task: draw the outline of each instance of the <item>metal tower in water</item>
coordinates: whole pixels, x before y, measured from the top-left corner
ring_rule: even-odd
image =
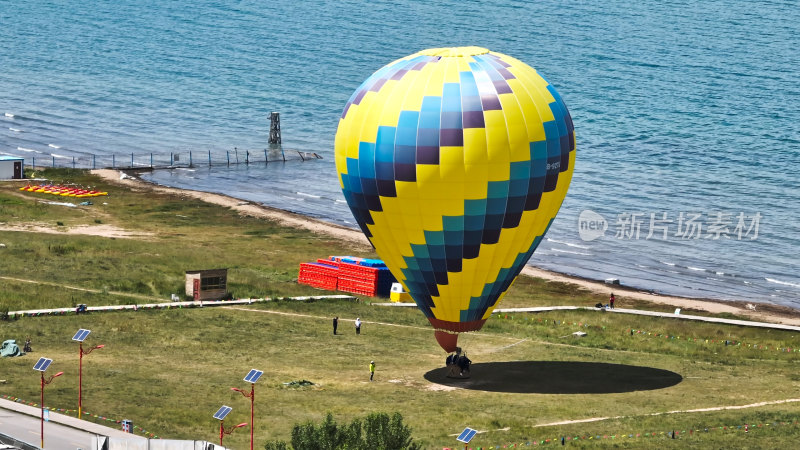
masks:
[[[271,112],[270,119],[270,134],[268,144],[281,144],[280,118],[279,112]]]

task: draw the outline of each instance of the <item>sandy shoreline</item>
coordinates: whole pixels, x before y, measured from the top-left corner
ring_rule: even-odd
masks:
[[[526,265],[522,272],[523,275],[536,277],[551,281],[568,283],[589,291],[606,296],[613,290],[619,301],[623,303],[626,298],[646,301],[688,310],[703,311],[711,313],[729,313],[747,317],[754,320],[793,325],[800,325],[800,311],[787,307],[761,303],[749,304],[745,302],[687,298],[654,294],[622,286],[609,286],[602,282],[556,273]],[[360,231],[355,230],[294,213],[244,201],[226,195],[162,186],[126,175],[117,170],[100,169],[91,172],[109,182],[135,190],[163,192],[202,200],[206,202],[230,208],[244,215],[268,219],[292,227],[298,227],[345,241],[364,250],[371,249],[370,243]]]

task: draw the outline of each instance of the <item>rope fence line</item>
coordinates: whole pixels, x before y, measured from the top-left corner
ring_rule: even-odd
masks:
[[[684,336],[653,332],[636,329],[630,329],[630,336],[636,336],[654,338],[660,338],[670,340],[683,340],[689,342],[700,344],[710,344],[723,345],[727,347],[744,348],[756,350],[772,350],[785,353],[799,353],[800,349],[795,347],[788,347],[772,346],[754,343],[748,343],[730,339],[696,338]]]
[[[8,311],[5,318],[0,316],[1,320],[15,320],[28,317],[59,316],[74,314],[83,314],[94,312],[154,310],[171,309],[197,308],[238,305],[248,305],[254,303],[267,302],[279,300],[305,301],[310,300],[353,300],[357,298],[349,295],[325,295],[323,296],[315,296],[247,298],[241,299],[210,301],[203,301],[197,300],[142,304],[135,304],[100,306],[89,306],[79,311],[76,307],[18,311]]]

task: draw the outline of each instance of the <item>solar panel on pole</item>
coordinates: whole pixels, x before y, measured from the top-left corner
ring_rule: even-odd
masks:
[[[228,406],[224,405],[212,416],[216,419],[220,420],[224,420],[227,415],[232,411],[232,408]]]
[[[37,371],[43,372],[46,371],[49,366],[52,362],[54,360],[42,357],[41,357],[34,366],[33,369]]]
[[[244,381],[251,383],[256,383],[261,376],[263,375],[263,371],[258,370],[254,369],[251,369],[250,371],[244,379]]]
[[[468,427],[466,427],[457,438],[457,440],[466,444],[467,444],[473,439],[477,432],[477,430],[472,429]]]
[[[89,330],[83,329],[79,329],[73,337],[72,340],[74,341],[83,342],[88,336],[91,331]]]

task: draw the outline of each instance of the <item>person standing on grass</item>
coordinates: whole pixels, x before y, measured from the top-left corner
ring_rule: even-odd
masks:
[[[333,334],[335,335],[337,334],[338,320],[338,316],[337,316],[333,318]]]
[[[610,304],[610,309],[614,309],[615,301],[615,296],[612,292],[610,295],[609,305]]]
[[[375,371],[375,362],[373,361],[371,361],[369,366],[370,374],[370,381],[373,381],[373,379]]]
[[[355,331],[357,335],[360,335],[361,326],[362,322],[361,323],[360,318],[356,318],[355,323]]]

